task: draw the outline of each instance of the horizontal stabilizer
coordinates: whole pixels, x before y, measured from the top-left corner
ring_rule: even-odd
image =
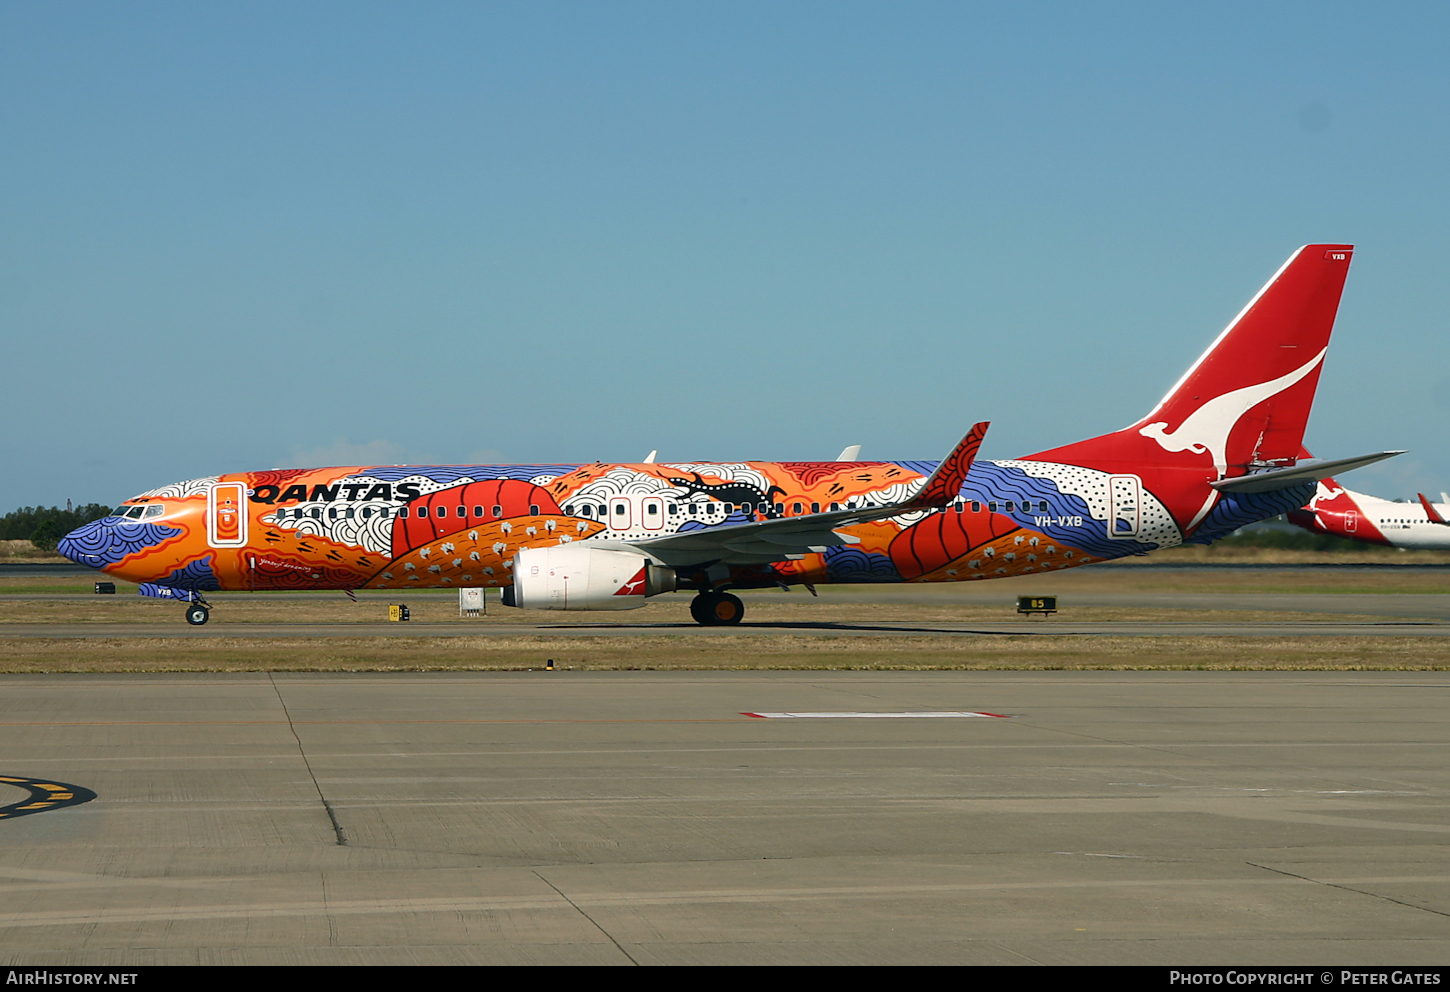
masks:
[[[1442,516],[1421,492],[1416,494],[1427,514],[1427,518],[1431,523],[1450,526],[1450,521],[1446,521]]]
[[[1356,469],[1402,454],[1402,450],[1380,452],[1346,459],[1305,461],[1295,465],[1253,474],[1210,482],[1211,487],[1222,492],[1262,493],[1288,488],[1308,482],[1316,481]]]

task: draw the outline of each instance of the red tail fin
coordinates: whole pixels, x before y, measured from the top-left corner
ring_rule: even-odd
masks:
[[[1427,519],[1432,523],[1444,525],[1450,525],[1441,515],[1423,493],[1417,493],[1419,500],[1427,514]]]
[[[1122,431],[1028,457],[1037,460],[1064,462],[1109,471],[1142,471],[1149,466],[1201,471],[1210,479],[1241,475],[1250,468],[1270,464],[1293,464],[1297,458],[1352,253],[1352,246],[1319,244],[1302,247],[1278,271],[1146,417]]]

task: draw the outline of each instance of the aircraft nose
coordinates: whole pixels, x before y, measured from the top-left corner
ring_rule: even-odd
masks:
[[[103,550],[111,543],[109,517],[83,524],[56,542],[59,553],[77,564],[94,568],[101,568],[108,562]]]
[[[113,515],[83,525],[69,533],[57,543],[57,549],[70,560],[88,567],[112,570],[121,565],[125,559],[143,552],[181,533],[180,529],[165,522],[155,523],[143,522]]]

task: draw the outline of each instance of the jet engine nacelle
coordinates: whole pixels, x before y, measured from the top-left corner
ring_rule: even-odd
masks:
[[[646,556],[638,553],[594,548],[575,543],[553,547],[520,549],[513,561],[513,585],[502,590],[501,603],[526,609],[595,611],[636,609],[643,606],[647,597],[675,590],[677,578],[673,569],[657,565]]]

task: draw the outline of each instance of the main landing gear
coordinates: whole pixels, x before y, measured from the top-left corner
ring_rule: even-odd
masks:
[[[209,604],[202,600],[198,600],[187,604],[184,615],[188,624],[198,626],[206,624],[209,618]]]
[[[699,624],[709,626],[739,624],[744,614],[744,604],[739,598],[728,593],[718,592],[702,592],[691,601],[690,608],[691,615]]]

